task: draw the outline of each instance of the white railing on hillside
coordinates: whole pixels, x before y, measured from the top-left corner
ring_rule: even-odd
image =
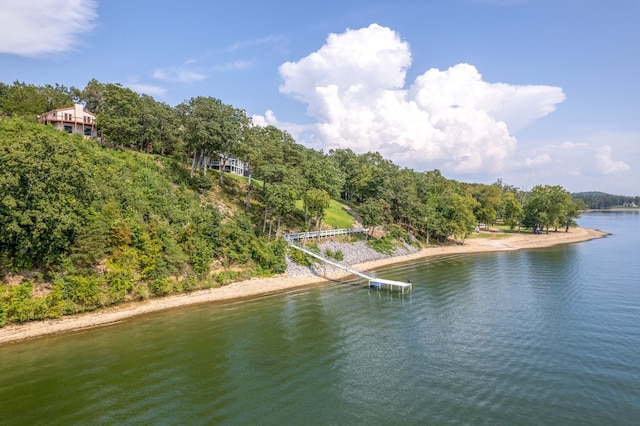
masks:
[[[292,233],[283,235],[283,238],[287,241],[304,240],[312,238],[325,238],[342,235],[361,233],[365,233],[369,231],[369,228],[350,228],[346,229],[337,229],[316,231],[296,233]]]

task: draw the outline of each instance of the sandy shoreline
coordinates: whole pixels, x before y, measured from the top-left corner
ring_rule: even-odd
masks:
[[[57,333],[79,330],[113,323],[144,314],[198,304],[251,298],[308,286],[325,284],[331,281],[315,275],[297,276],[280,275],[276,277],[261,279],[254,279],[230,284],[223,287],[123,304],[98,310],[94,312],[65,317],[53,320],[36,321],[23,324],[12,324],[0,329],[0,345]],[[464,245],[455,245],[427,248],[412,254],[381,259],[352,266],[356,270],[368,270],[383,266],[436,256],[451,254],[502,251],[548,247],[560,244],[576,243],[606,236],[604,232],[586,228],[575,228],[565,232],[553,232],[541,235],[517,234],[507,238],[471,239],[467,240]],[[339,278],[346,274],[337,273],[332,275],[333,280]]]

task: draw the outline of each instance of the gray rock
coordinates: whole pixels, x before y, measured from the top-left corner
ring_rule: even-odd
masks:
[[[417,251],[418,249],[412,246],[405,244],[396,248],[394,254],[390,256],[376,251],[368,246],[365,241],[359,241],[352,243],[346,243],[328,240],[317,244],[323,255],[328,249],[334,252],[342,251],[343,257],[342,261],[331,260],[346,266],[350,266],[370,261],[404,255]],[[291,276],[315,275],[314,271],[310,268],[296,264],[287,256],[287,274]]]

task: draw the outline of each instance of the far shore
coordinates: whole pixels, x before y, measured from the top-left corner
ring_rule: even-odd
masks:
[[[37,321],[20,324],[11,324],[0,329],[0,345],[54,334],[85,329],[107,325],[145,314],[192,305],[254,298],[270,294],[279,293],[308,286],[322,285],[347,276],[346,272],[331,273],[330,279],[314,275],[297,276],[281,275],[269,278],[255,279],[228,284],[222,287],[122,304],[97,310],[93,312],[63,317],[59,319]],[[426,248],[411,254],[380,259],[350,266],[357,270],[370,270],[384,266],[437,256],[453,254],[505,251],[548,247],[563,244],[576,243],[604,237],[609,234],[601,231],[587,228],[572,228],[568,232],[560,231],[547,234],[535,235],[529,233],[513,234],[506,238],[478,238],[468,239],[461,245],[446,245]]]

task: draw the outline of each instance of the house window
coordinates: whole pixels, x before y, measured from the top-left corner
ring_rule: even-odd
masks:
[[[72,133],[72,126],[68,125],[65,125],[64,127],[64,131],[66,131],[68,133]]]
[[[91,136],[91,128],[87,127],[85,127],[84,130],[84,135],[87,136]]]

